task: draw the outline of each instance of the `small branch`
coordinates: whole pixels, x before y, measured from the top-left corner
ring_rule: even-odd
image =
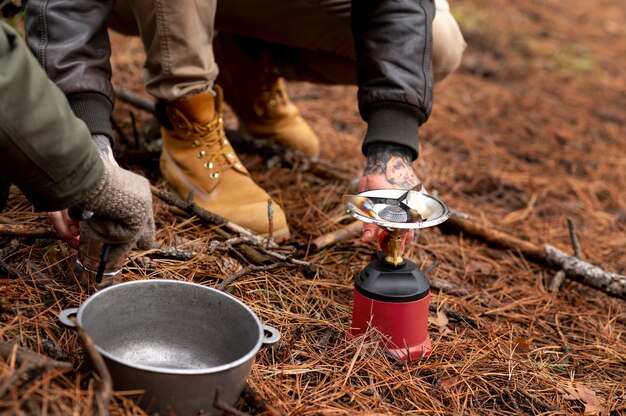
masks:
[[[273,220],[274,214],[273,203],[272,198],[268,199],[268,226],[269,228],[268,233],[267,246],[269,249],[269,242],[274,240],[273,239]]]
[[[77,332],[83,344],[83,345],[91,360],[99,377],[100,381],[96,394],[98,413],[101,416],[106,416],[109,414],[108,409],[112,396],[112,379],[104,360],[101,355],[97,350],[93,341],[89,335],[84,330],[84,329],[77,325]]]
[[[251,153],[263,156],[271,159],[267,161],[273,165],[287,165],[291,166],[298,165],[301,171],[308,171],[316,176],[331,179],[338,179],[344,181],[349,181],[352,177],[352,173],[338,168],[334,166],[321,161],[316,158],[312,158],[301,152],[272,140],[259,140],[247,134],[232,130],[226,130],[227,136],[231,144],[237,152],[244,153]]]
[[[267,416],[281,416],[281,414],[276,410],[264,399],[261,396],[258,392],[247,383],[242,394],[244,399],[248,406],[256,411],[256,413],[261,413]]]
[[[488,226],[480,224],[478,221],[469,220],[465,213],[458,215],[455,210],[447,221],[440,225],[441,231],[452,232],[462,232],[466,235],[486,242],[493,246],[507,249],[511,249],[521,253],[524,257],[533,261],[540,261],[544,259],[544,256],[542,248],[531,243],[509,235],[503,232]]]
[[[216,226],[222,226],[234,233],[245,236],[258,245],[262,245],[266,244],[270,247],[279,247],[276,243],[267,240],[267,239],[256,234],[252,231],[229,221],[225,218],[204,209],[200,207],[192,201],[184,201],[179,197],[151,185],[151,190],[153,194],[163,201],[180,209],[190,214],[195,215],[203,221]]]
[[[228,285],[229,285],[239,278],[251,272],[260,271],[266,271],[274,269],[285,265],[281,263],[274,263],[267,265],[261,266],[249,265],[235,273],[231,275],[222,281],[217,287],[218,290],[225,290]]]
[[[468,290],[460,287],[450,282],[439,279],[429,278],[429,281],[431,289],[435,289],[450,295],[457,296],[466,296],[472,293]]]
[[[240,411],[231,405],[222,401],[219,396],[219,388],[216,388],[215,393],[213,405],[214,408],[222,411],[234,416],[249,416],[247,413]]]
[[[570,237],[571,242],[574,253],[574,256],[579,259],[582,259],[581,255],[581,251],[580,247],[579,240],[576,233],[574,223],[572,219],[568,217],[567,222],[568,222],[568,226]]]
[[[11,387],[15,388],[20,386],[25,382],[20,380],[29,373],[37,367],[34,367],[27,358],[20,367],[13,371],[9,377],[0,385],[0,398],[4,397]]]
[[[575,257],[581,259],[579,241],[575,231],[574,222],[569,216],[567,220],[569,231],[570,239],[574,253]],[[551,293],[557,293],[560,289],[566,277],[565,271],[561,269],[555,275],[552,280],[550,284],[549,289]]]
[[[313,250],[317,252],[327,247],[357,236],[362,230],[362,221],[355,221],[338,229],[320,236],[313,240],[311,245]]]
[[[460,321],[475,329],[479,328],[475,321],[463,314],[451,310],[446,308],[440,307],[436,304],[432,303],[429,306],[429,311],[435,313],[439,311],[443,312],[450,320]]]
[[[22,224],[0,224],[0,236],[28,237],[49,238],[57,236],[55,232],[51,227],[35,227],[29,226]]]
[[[57,361],[47,357],[6,342],[0,342],[0,354],[6,362],[14,361],[19,367],[8,377],[0,385],[0,399],[4,396],[11,387],[21,386],[25,381],[20,381],[23,377],[30,373],[29,377],[29,381],[36,377],[32,374],[40,375],[44,373],[40,371],[36,372],[33,370],[42,369],[45,371],[51,369],[64,371],[73,369],[72,363]]]
[[[626,276],[606,271],[596,266],[572,256],[549,244],[544,244],[545,261],[550,267],[563,269],[567,277],[594,288],[601,290],[610,295],[626,299]]]
[[[568,278],[602,291],[612,296],[626,298],[626,276],[605,271],[598,267],[583,261],[565,253],[550,244],[538,245],[517,238],[495,229],[464,218],[460,215],[454,214],[444,223],[440,227],[443,231],[452,232],[462,232],[466,235],[476,238],[494,246],[512,250],[521,254],[529,260],[552,268],[556,270],[563,270]]]
[[[561,269],[557,271],[557,272],[552,279],[549,286],[549,292],[553,294],[558,293],[566,277],[566,275],[565,271]]]
[[[259,247],[259,250],[265,254],[266,254],[271,257],[273,257],[281,261],[299,266],[306,267],[310,267],[310,263],[305,261],[300,260],[290,257]]]
[[[7,362],[13,359],[15,360],[16,364],[21,365],[26,359],[38,367],[45,367],[68,370],[73,368],[72,364],[67,362],[57,361],[29,350],[17,346],[9,343],[0,341],[0,354]]]
[[[172,246],[162,245],[145,254],[148,258],[161,258],[177,260],[187,261],[192,259],[202,253],[195,252],[190,250],[182,249],[178,247]]]
[[[114,86],[114,90],[117,98],[124,102],[149,113],[155,113],[155,105],[153,101],[123,87]]]

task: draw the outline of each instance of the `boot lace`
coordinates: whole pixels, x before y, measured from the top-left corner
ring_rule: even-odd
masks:
[[[244,167],[238,158],[224,132],[224,122],[221,116],[221,111],[216,111],[216,115],[213,120],[203,124],[188,120],[178,109],[173,109],[170,117],[172,122],[176,128],[184,132],[186,136],[192,137],[191,147],[197,148],[196,157],[202,161],[205,169],[209,170],[209,177],[215,180],[219,179],[222,173],[227,170],[234,168],[239,171],[243,171]]]

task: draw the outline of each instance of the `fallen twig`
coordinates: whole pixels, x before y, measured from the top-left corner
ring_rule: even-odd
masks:
[[[114,86],[114,90],[117,97],[121,100],[137,108],[145,111],[149,113],[155,113],[155,103],[151,100],[144,97],[138,94],[123,87],[118,86]]]
[[[236,151],[242,153],[252,153],[270,158],[267,164],[274,165],[281,165],[298,166],[300,170],[310,172],[316,176],[331,179],[338,179],[344,181],[352,180],[352,173],[338,168],[330,164],[323,162],[316,158],[309,157],[303,153],[272,140],[268,140],[258,139],[247,134],[232,130],[227,130],[226,132],[230,142]]]
[[[206,222],[213,225],[222,226],[235,233],[247,237],[256,244],[261,246],[266,244],[270,247],[278,247],[278,244],[256,234],[252,231],[229,221],[225,218],[204,209],[200,207],[192,201],[184,201],[177,196],[151,185],[151,190],[153,194],[163,201],[179,208],[186,212],[196,216]]]
[[[247,405],[259,413],[269,416],[281,416],[281,414],[276,410],[264,399],[261,396],[258,392],[247,383],[242,394],[245,401]]]
[[[453,311],[447,308],[441,307],[437,304],[431,303],[429,306],[429,311],[435,313],[439,311],[443,312],[450,320],[453,320],[463,322],[474,329],[479,328],[475,321],[465,315],[458,312]]]
[[[42,374],[42,372],[36,372],[33,370],[45,369],[72,370],[72,363],[57,361],[36,353],[6,342],[0,342],[0,354],[6,362],[14,361],[19,367],[7,378],[0,385],[0,399],[4,396],[11,387],[15,387],[17,382],[21,386],[25,381],[18,381],[25,375],[31,373]],[[32,374],[28,380],[32,381]]]
[[[84,330],[84,329],[77,325],[77,332],[89,357],[95,368],[100,380],[97,390],[96,399],[97,399],[98,415],[105,416],[109,414],[108,409],[109,403],[111,399],[113,390],[112,383],[112,379],[104,360],[101,355],[97,350],[93,341],[89,335]]]
[[[443,231],[462,232],[466,235],[482,240],[492,245],[513,250],[521,254],[526,258],[537,263],[548,266],[556,270],[563,270],[568,278],[602,291],[615,297],[626,298],[626,276],[608,272],[596,266],[576,258],[549,244],[537,245],[509,235],[503,232],[467,219],[455,213],[440,226]]]
[[[233,406],[228,403],[224,402],[220,399],[219,393],[219,390],[220,389],[216,388],[213,405],[214,408],[235,416],[249,416],[247,413],[240,411]]]
[[[274,263],[272,264],[262,266],[250,265],[243,268],[237,272],[231,275],[222,281],[217,287],[218,290],[225,290],[227,287],[229,285],[239,278],[251,272],[258,271],[266,271],[274,269],[285,265],[282,263]]]
[[[29,226],[22,224],[0,224],[0,236],[29,237],[47,238],[56,236],[55,231],[50,227]]]
[[[36,366],[41,367],[48,367],[62,369],[71,369],[73,368],[71,363],[55,360],[26,349],[17,346],[9,343],[0,341],[0,355],[7,361],[14,359],[16,364],[20,365],[23,361],[28,360]]]
[[[581,259],[581,255],[579,241],[577,236],[575,230],[574,224],[572,218],[567,219],[569,229],[570,239],[574,253],[574,256],[579,259]],[[561,287],[566,276],[565,271],[561,268],[556,274],[551,281],[549,289],[551,293],[555,293],[559,291]]]
[[[457,296],[464,296],[469,295],[472,293],[468,290],[460,287],[448,281],[440,280],[442,279],[429,278],[429,282],[431,290],[435,289],[450,295]]]
[[[311,244],[312,248],[315,252],[322,250],[322,249],[353,237],[359,234],[362,228],[362,221],[354,221],[338,229],[320,236],[314,239]]]

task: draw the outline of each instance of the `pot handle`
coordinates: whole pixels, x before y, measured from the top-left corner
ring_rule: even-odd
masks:
[[[275,328],[267,325],[261,325],[263,330],[263,338],[262,342],[264,346],[268,346],[276,344],[281,339],[281,335],[279,331]]]
[[[74,316],[78,313],[79,308],[67,308],[59,313],[58,317],[62,324],[63,324],[69,327],[75,328],[76,326],[75,322],[70,318]]]

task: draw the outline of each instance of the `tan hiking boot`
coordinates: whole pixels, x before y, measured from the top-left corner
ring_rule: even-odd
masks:
[[[268,205],[269,195],[252,180],[247,170],[239,160],[225,134],[222,116],[222,90],[216,86],[216,96],[208,92],[167,104],[164,109],[172,128],[161,127],[163,146],[160,162],[161,171],[165,179],[181,198],[187,199],[193,192],[193,200],[198,206],[224,217],[237,224],[250,229],[261,235],[269,234]],[[277,242],[281,242],[289,238],[289,231],[284,213],[277,203],[273,203],[273,239]]]
[[[256,51],[258,56],[253,58],[229,34],[219,34],[216,39],[215,55],[220,68],[217,83],[223,87],[226,101],[238,117],[240,131],[247,133],[256,138],[273,140],[303,153],[311,157],[317,157],[319,153],[319,139],[301,115],[298,109],[289,99],[283,78],[273,73],[271,54],[267,51]]]

